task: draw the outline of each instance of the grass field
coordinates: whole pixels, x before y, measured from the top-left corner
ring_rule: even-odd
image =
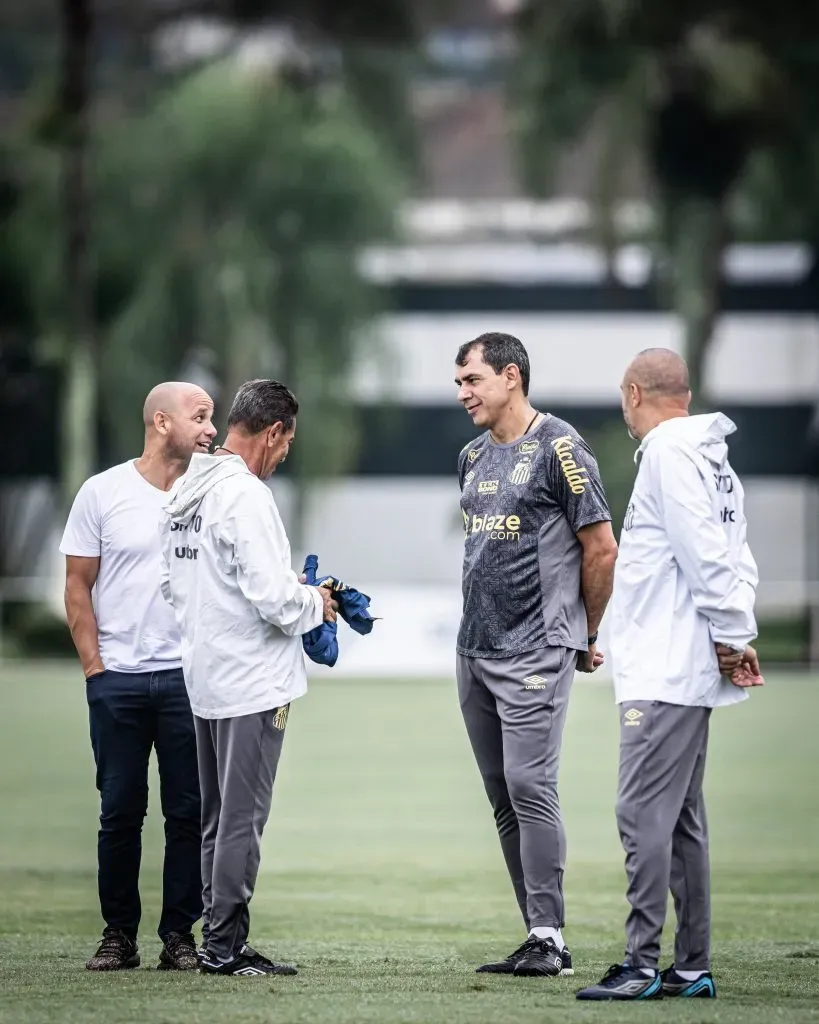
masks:
[[[720,997],[716,1002],[586,1005],[574,1001],[574,992],[622,956],[624,905],[622,857],[613,817],[617,722],[608,686],[585,682],[576,685],[567,725],[561,789],[569,837],[567,937],[578,972],[570,979],[512,979],[474,975],[476,964],[511,950],[522,934],[487,804],[465,740],[453,688],[447,682],[320,682],[292,711],[253,908],[253,944],[301,966],[297,978],[235,980],[154,972],[162,834],[154,785],[145,842],[141,947],[144,970],[95,976],[82,968],[100,933],[94,869],[97,807],[82,679],[73,667],[0,668],[3,720],[0,756],[0,1020],[9,1024],[114,1022],[122,1024],[419,1022],[437,1024],[575,1021],[795,1022],[819,1019],[819,685],[809,678],[775,678],[744,705],[714,714],[707,789],[712,837],[714,966]]]

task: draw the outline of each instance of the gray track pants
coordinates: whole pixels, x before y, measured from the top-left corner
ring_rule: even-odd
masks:
[[[626,924],[627,961],[638,967],[657,968],[669,888],[673,896],[677,919],[674,965],[681,970],[710,970],[710,898],[708,836],[703,791],[710,709],[679,706],[660,702],[638,701],[620,704],[621,734],[617,822],[626,856],[627,894],[631,909]]]
[[[557,787],[559,759],[563,728],[577,657],[577,652],[553,646],[508,659],[479,659],[457,656],[457,677],[460,705],[470,741],[494,815],[505,860],[526,928],[564,926],[563,878],[566,856],[566,839],[560,812]]]
[[[259,866],[262,834],[270,812],[274,782],[283,742],[287,708],[266,711],[235,718],[210,720],[194,717],[202,806],[202,830],[203,944],[211,955],[225,962],[233,958],[247,941],[250,926],[249,903],[253,894]]]

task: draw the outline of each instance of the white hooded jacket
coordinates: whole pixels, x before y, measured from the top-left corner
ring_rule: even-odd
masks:
[[[713,707],[743,700],[748,694],[720,674],[714,646],[717,641],[741,649],[758,635],[753,608],[759,572],[746,540],[743,487],[729,463],[725,437],[737,428],[725,415],[718,413],[676,418],[663,422],[644,437],[636,456],[638,471],[620,542],[611,605],[611,655],[616,703],[635,700],[655,700],[679,705]]]
[[[182,636],[183,669],[194,715],[211,719],[237,717],[286,705],[306,692],[307,680],[301,635],[323,622],[323,604],[317,588],[301,584],[290,565],[291,549],[270,489],[252,474],[241,457],[195,454],[187,471],[172,488],[160,528],[163,569],[161,584],[163,596],[173,605]]]

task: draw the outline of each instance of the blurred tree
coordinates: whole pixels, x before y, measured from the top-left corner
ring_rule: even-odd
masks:
[[[59,120],[56,139],[61,149],[61,208],[63,269],[62,280],[63,333],[67,346],[67,373],[61,436],[63,447],[61,464],[65,504],[71,500],[83,481],[97,468],[97,428],[99,395],[97,371],[99,356],[93,310],[94,280],[89,241],[91,229],[91,203],[88,169],[89,120],[91,115],[93,63],[93,0],[62,0],[62,63],[59,90]]]
[[[27,198],[36,197],[37,221],[46,243],[53,248],[60,270],[49,279],[48,306],[35,305],[38,329],[50,335],[61,359],[65,377],[61,413],[61,476],[63,504],[70,502],[82,482],[97,466],[98,363],[99,357],[93,312],[94,280],[90,249],[91,202],[88,164],[92,94],[94,25],[92,0],[60,0],[60,48],[57,74],[41,83],[36,91],[30,128],[35,146],[25,162],[25,190]],[[36,249],[39,243],[29,231],[20,250],[33,258],[27,265],[28,290],[35,296],[43,294]],[[40,193],[38,186],[46,183],[48,187]],[[49,208],[45,219],[43,202]]]
[[[333,0],[156,0],[135,5],[128,0],[97,0],[102,24],[144,39],[156,38],[159,31],[181,27],[195,19],[207,19],[228,29],[225,46],[233,49],[249,31],[258,34],[261,28],[278,28],[290,34],[282,37],[293,64],[298,58],[305,81],[339,76],[360,109],[368,126],[385,140],[408,174],[417,175],[421,164],[411,107],[410,90],[417,58],[418,44],[426,25],[445,15],[453,0],[345,0],[344,4]]]
[[[658,265],[667,295],[683,321],[695,396],[702,397],[702,370],[719,306],[721,259],[733,228],[736,205],[747,185],[753,158],[766,155],[768,173],[759,167],[754,202],[776,201],[791,208],[790,224],[801,221],[792,212],[801,200],[819,210],[816,200],[808,195],[817,170],[815,118],[819,81],[817,54],[801,51],[799,40],[819,41],[819,11],[792,0],[781,0],[772,18],[769,4],[761,0],[740,3],[700,0],[685,5],[652,3],[648,0],[566,0],[545,4],[532,0],[523,4],[517,19],[521,52],[513,85],[523,170],[527,186],[536,194],[550,193],[556,163],[566,146],[594,127],[599,143],[596,196],[600,236],[609,249],[614,245],[613,206],[621,194],[624,165],[636,161],[648,172],[658,217]],[[786,194],[787,180],[801,180],[801,191]]]
[[[187,77],[149,112],[107,130],[99,149],[96,238],[101,267],[99,301],[112,307],[103,366],[108,415],[124,454],[138,444],[139,422],[122,418],[122,409],[137,409],[146,390],[161,377],[174,373],[191,346],[218,353],[227,403],[242,380],[269,374],[285,380],[296,392],[303,410],[291,465],[299,486],[316,477],[345,472],[356,452],[356,422],[348,392],[348,371],[366,341],[362,329],[377,308],[373,289],[359,276],[360,247],[373,240],[393,238],[395,212],[401,193],[398,173],[343,93],[299,90],[280,75],[243,69],[225,60]]]
[[[83,479],[97,466],[99,370],[112,362],[100,341],[114,318],[112,341],[133,334],[138,317],[145,315],[151,293],[167,312],[162,322],[180,324],[175,347],[185,349],[197,339],[187,313],[214,302],[233,326],[238,316],[245,323],[230,344],[230,379],[256,372],[254,338],[268,330],[264,322],[271,280],[289,281],[297,290],[286,294],[298,306],[306,279],[329,273],[335,287],[321,287],[322,309],[341,304],[334,314],[341,335],[363,316],[363,294],[353,269],[353,250],[397,194],[395,167],[372,142],[374,132],[382,133],[405,177],[418,165],[407,91],[410,79],[398,55],[416,42],[418,10],[400,0],[357,0],[340,6],[327,0],[165,0],[136,5],[119,0],[62,0],[59,73],[39,81],[33,94],[31,131],[35,145],[25,161],[26,203],[18,228],[37,316],[41,353],[64,368],[62,483],[64,501],[70,501]],[[270,260],[256,228],[230,211],[223,220],[179,213],[193,223],[170,233],[176,240],[187,231],[187,244],[155,246],[157,219],[134,223],[133,235],[151,252],[134,293],[135,267],[129,255],[131,237],[118,231],[126,221],[118,201],[126,196],[130,174],[142,175],[143,195],[152,195],[158,208],[163,187],[185,184],[187,197],[206,194],[186,186],[214,161],[203,155],[232,117],[250,133],[282,126],[263,122],[279,101],[289,134],[287,145],[309,162],[298,195],[280,191],[282,176],[270,178],[271,218],[280,222],[277,257]],[[219,18],[230,33],[265,24],[293,26],[304,47],[286,61],[278,81],[229,78],[230,49],[219,71],[201,71],[186,85],[185,74],[156,74],[153,84],[168,91],[154,116],[121,132],[91,118],[93,84],[100,82],[99,52],[139,37],[138,51],[145,58],[160,29],[201,16]],[[308,256],[301,222],[315,192],[344,205],[345,197],[332,191],[350,187],[354,196],[346,226],[330,226],[323,244],[315,223]],[[134,151],[126,134],[135,126],[142,134],[163,123],[163,162]],[[178,124],[189,116],[199,120],[200,150],[175,159],[171,152]],[[17,31],[38,23],[47,4],[34,0],[30,10],[19,12],[11,24]],[[260,137],[255,152],[258,189],[265,191],[263,163],[273,154],[271,141]],[[252,280],[230,268],[245,265],[254,244],[259,251]],[[210,104],[219,109],[220,100],[234,105],[212,132]],[[98,200],[115,208],[114,220],[96,226]],[[238,109],[253,92],[257,126]],[[280,288],[278,318],[287,319],[285,289]],[[239,177],[226,176],[219,184],[230,192]],[[217,78],[228,87],[223,98],[211,84]],[[215,229],[218,253],[207,260]],[[140,99],[140,109],[151,107],[150,91]],[[174,225],[177,211],[172,202],[165,210]],[[164,289],[171,280],[177,311]],[[55,227],[62,259],[54,260]],[[189,247],[200,245],[196,266]]]

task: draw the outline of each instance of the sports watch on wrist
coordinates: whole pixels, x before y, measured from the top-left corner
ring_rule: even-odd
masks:
[[[598,632],[596,632],[588,637],[587,640],[589,646],[596,644],[598,637]]]

